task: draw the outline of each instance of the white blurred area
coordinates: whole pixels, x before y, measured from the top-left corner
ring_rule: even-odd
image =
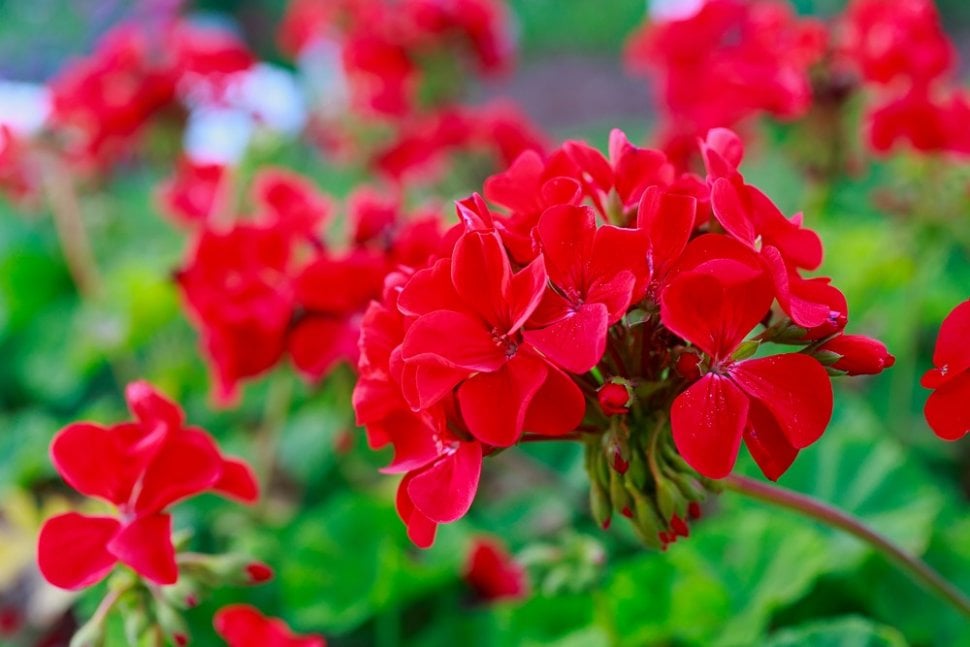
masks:
[[[698,13],[707,0],[648,0],[647,5],[648,10],[651,17],[656,20],[665,21],[686,19]]]
[[[36,133],[43,128],[51,112],[51,95],[45,86],[31,83],[8,81],[0,79],[0,124],[7,126],[17,136],[28,137]]]
[[[304,128],[308,115],[306,98],[295,75],[280,67],[259,63],[249,70],[233,75],[218,100],[190,93],[187,102],[190,114],[184,138],[185,155],[196,161],[207,163],[236,164],[244,155],[246,150],[257,133],[263,131],[284,136],[294,136]]]

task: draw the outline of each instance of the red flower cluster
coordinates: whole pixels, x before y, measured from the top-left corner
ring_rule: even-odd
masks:
[[[810,108],[812,98],[809,69],[824,54],[825,32],[820,22],[808,19],[799,19],[785,0],[750,1],[746,0],[706,0],[694,15],[681,19],[645,24],[628,43],[627,62],[633,71],[656,76],[665,112],[664,147],[680,161],[693,150],[695,139],[715,127],[733,127],[749,116],[766,113],[782,118],[793,118],[803,115]]]
[[[418,94],[424,75],[422,64],[433,59],[452,63],[463,56],[470,59],[480,72],[493,72],[505,68],[511,60],[512,46],[507,32],[504,6],[496,0],[335,0],[328,2],[313,0],[294,0],[290,5],[280,29],[279,40],[284,51],[294,57],[321,41],[335,41],[341,49],[343,70],[349,83],[354,107],[365,114],[400,118],[418,111]]]
[[[238,604],[222,608],[214,617],[214,624],[216,631],[230,647],[326,647],[326,642],[321,636],[296,636],[282,620],[265,617],[254,607]]]
[[[186,266],[178,274],[178,282],[196,325],[201,329],[205,353],[214,370],[219,402],[232,402],[240,380],[260,375],[288,355],[302,375],[311,380],[321,380],[341,359],[356,363],[359,321],[368,303],[380,295],[384,278],[393,267],[423,265],[441,242],[438,219],[428,214],[405,220],[397,203],[365,188],[350,200],[351,238],[346,249],[328,249],[320,233],[331,211],[330,201],[299,175],[273,169],[261,171],[253,186],[257,216],[226,226],[213,220],[204,221]],[[212,203],[211,178],[195,172],[190,181],[171,185],[168,203],[181,206],[183,219],[194,217],[195,201]]]
[[[526,572],[513,558],[498,540],[481,537],[475,539],[468,556],[464,574],[464,579],[480,600],[493,601],[522,598],[528,594],[529,584]]]
[[[117,516],[88,516],[73,512],[52,517],[43,526],[38,541],[38,562],[42,574],[50,583],[65,589],[81,589],[102,580],[120,561],[145,578],[160,585],[174,584],[179,577],[172,537],[172,520],[166,509],[179,501],[209,490],[250,504],[258,499],[258,484],[246,463],[223,456],[213,439],[203,430],[185,426],[183,411],[144,382],[136,382],[127,387],[126,397],[135,420],[108,427],[90,423],[75,423],[61,430],[51,444],[51,458],[60,475],[81,494],[106,501],[117,507]]]
[[[877,103],[868,116],[870,145],[876,152],[889,152],[898,142],[908,142],[916,151],[970,153],[970,137],[965,126],[970,114],[970,94],[952,87],[947,77],[952,74],[956,60],[955,49],[943,29],[939,14],[933,0],[852,0],[841,21],[841,45],[839,53],[845,66],[855,69],[862,80],[876,90]]]
[[[374,163],[376,169],[397,182],[436,179],[448,168],[448,155],[457,152],[482,152],[496,159],[498,168],[508,166],[525,150],[544,151],[545,137],[513,103],[495,102],[481,107],[446,107],[427,116],[417,116],[402,124],[393,141],[375,154]]]
[[[385,285],[383,302],[372,304],[364,317],[355,410],[373,448],[392,444],[395,458],[385,471],[406,473],[398,493],[398,509],[417,545],[430,545],[436,525],[464,516],[474,498],[484,454],[535,436],[563,437],[578,429],[604,433],[604,445],[623,459],[610,461],[613,470],[625,474],[639,454],[629,448],[648,433],[633,428],[669,411],[673,442],[682,460],[704,477],[721,478],[730,472],[743,437],[767,476],[777,479],[801,449],[821,436],[832,412],[832,393],[826,369],[815,356],[855,372],[877,372],[892,359],[874,340],[840,335],[848,319],[844,297],[823,278],[804,279],[800,273],[820,265],[822,249],[817,235],[801,226],[801,217],[787,218],[737,171],[744,150],[731,131],[714,130],[701,147],[708,166],[708,180],[677,173],[661,152],[634,148],[618,130],[612,135],[609,159],[582,142],[568,142],[545,158],[529,152],[485,184],[486,197],[509,211],[497,214],[477,195],[458,203],[457,240],[449,254],[423,269],[394,273]],[[691,497],[685,494],[681,505],[661,505],[661,532],[676,538],[671,519],[684,520]],[[803,352],[749,359],[762,340],[804,345]],[[637,470],[637,494],[621,510],[645,509],[644,486],[654,494],[665,485]],[[628,390],[626,398],[601,395],[605,379]],[[767,326],[757,340],[743,341],[761,322]],[[822,343],[836,344],[819,355]],[[621,416],[631,409],[629,424]]]
[[[178,106],[176,102],[181,93],[202,85],[218,89],[227,75],[248,69],[254,61],[242,43],[222,31],[198,27],[185,22],[176,22],[162,27],[144,28],[132,25],[118,27],[106,36],[92,55],[67,66],[51,84],[53,108],[52,126],[64,135],[68,153],[86,163],[105,162],[130,149],[132,142],[155,116]]]
[[[922,386],[933,390],[925,406],[925,417],[930,426],[939,437],[951,441],[959,440],[970,432],[970,360],[970,299],[957,306],[945,319],[940,330],[933,358],[934,368],[926,372],[922,379]]]

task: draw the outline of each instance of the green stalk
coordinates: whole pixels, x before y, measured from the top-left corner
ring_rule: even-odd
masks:
[[[926,588],[935,593],[966,617],[970,618],[970,601],[952,584],[945,579],[922,560],[908,553],[889,539],[868,527],[858,519],[838,509],[802,494],[740,475],[731,475],[721,481],[725,488],[758,500],[791,510],[827,525],[849,533],[872,547]]]

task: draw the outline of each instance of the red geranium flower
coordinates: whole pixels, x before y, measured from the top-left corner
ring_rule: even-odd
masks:
[[[51,458],[60,475],[80,493],[115,504],[118,515],[93,517],[71,512],[51,518],[43,526],[38,541],[38,564],[48,582],[65,589],[81,589],[102,580],[120,561],[153,582],[164,585],[173,584],[179,578],[172,541],[172,520],[166,509],[181,500],[210,490],[251,504],[258,498],[257,484],[249,466],[238,460],[224,457],[211,437],[204,430],[185,426],[183,411],[144,382],[130,383],[125,393],[135,421],[106,427],[91,423],[75,423],[61,430],[51,444]]]
[[[192,226],[204,224],[212,217],[221,201],[225,198],[224,193],[226,188],[224,180],[228,169],[222,164],[198,162],[184,157],[177,164],[175,175],[162,185],[159,192],[160,201],[165,213],[181,224]]]
[[[282,620],[266,617],[255,608],[248,605],[237,604],[224,607],[217,612],[213,620],[216,631],[230,647],[326,647],[326,640],[320,636],[296,636]]]
[[[706,374],[675,399],[671,412],[673,438],[679,452],[690,465],[709,478],[721,478],[731,473],[742,438],[766,476],[776,480],[793,461],[798,451],[819,439],[831,417],[833,402],[831,383],[825,369],[813,358],[799,353],[736,361],[732,356],[747,334],[764,318],[773,300],[772,286],[755,254],[725,238],[711,234],[695,240],[691,246],[709,245],[721,237],[721,253],[676,275],[661,294],[661,314],[664,325],[705,352],[709,358]],[[690,246],[684,255],[690,257]]]
[[[957,306],[942,323],[933,357],[934,368],[926,372],[922,379],[922,385],[933,391],[926,403],[924,412],[928,424],[941,439],[953,441],[958,440],[970,432],[970,409],[967,405],[970,400],[970,307],[970,300]]]

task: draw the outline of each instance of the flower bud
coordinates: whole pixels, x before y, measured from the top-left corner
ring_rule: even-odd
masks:
[[[273,570],[267,565],[261,562],[255,561],[245,566],[245,571],[249,580],[248,584],[260,584],[268,581],[272,579],[274,575]]]
[[[606,415],[622,415],[629,412],[629,407],[632,401],[632,394],[629,386],[616,382],[607,382],[597,391],[597,397],[600,407]]]
[[[819,353],[836,353],[839,357],[830,366],[849,375],[868,375],[877,374],[895,364],[895,357],[889,353],[884,344],[874,339],[859,335],[847,335],[843,334],[828,341],[818,348]]]
[[[694,352],[685,350],[678,355],[674,365],[674,370],[682,377],[688,380],[695,380],[699,378],[701,373],[700,369],[701,357]]]

